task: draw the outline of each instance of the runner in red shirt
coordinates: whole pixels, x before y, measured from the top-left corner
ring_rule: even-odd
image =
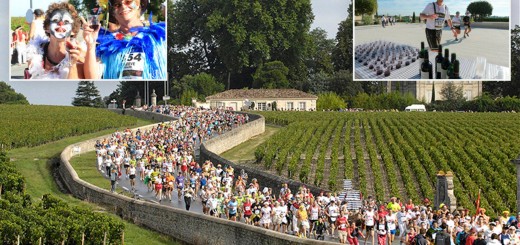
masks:
[[[252,214],[252,205],[251,201],[249,197],[246,197],[246,201],[243,205],[244,215],[244,217],[246,224],[250,224],[250,218]]]
[[[338,217],[336,221],[336,225],[338,230],[339,240],[340,238],[340,243],[345,244],[347,243],[347,239],[348,237],[347,233],[347,229],[349,225],[347,217],[345,213],[343,212],[342,211],[340,217]]]

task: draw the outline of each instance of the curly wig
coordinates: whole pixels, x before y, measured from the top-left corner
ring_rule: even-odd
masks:
[[[77,11],[74,6],[70,4],[65,2],[60,2],[62,3],[52,3],[49,7],[46,12],[44,23],[44,30],[48,33],[51,20],[52,14],[55,10],[64,10],[68,11],[71,15],[73,19],[74,23],[73,22],[72,32],[73,34],[77,34],[81,27],[81,20],[79,16]]]

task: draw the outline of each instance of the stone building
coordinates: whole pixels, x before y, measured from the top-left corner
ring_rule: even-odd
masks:
[[[206,97],[206,102],[213,108],[228,108],[234,110],[240,110],[253,105],[253,110],[272,110],[276,108],[278,110],[294,110],[305,111],[316,110],[316,102],[318,98],[317,96],[294,89],[232,89]]]
[[[426,103],[430,103],[432,98],[433,91],[435,91],[435,100],[444,100],[440,94],[441,89],[446,82],[424,81],[387,81],[386,88],[387,92],[394,92],[398,91],[402,93],[411,93],[417,100],[422,101]],[[455,85],[463,87],[463,93],[466,100],[472,100],[477,97],[482,95],[482,81],[454,81]]]

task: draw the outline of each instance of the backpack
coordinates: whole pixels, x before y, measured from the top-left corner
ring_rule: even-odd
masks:
[[[449,245],[451,244],[449,236],[444,232],[438,232],[436,236],[434,244],[437,245]]]
[[[462,231],[458,233],[456,237],[456,244],[459,245],[465,245],[466,241],[467,238],[469,234],[463,231]]]

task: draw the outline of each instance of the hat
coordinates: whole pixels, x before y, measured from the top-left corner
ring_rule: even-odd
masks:
[[[268,192],[269,189],[266,187],[265,186],[262,192],[264,193]]]
[[[494,222],[490,222],[489,225],[492,226],[496,226],[496,223]]]
[[[511,213],[508,211],[503,211],[503,214],[509,215]]]
[[[439,208],[443,208],[445,205],[446,204],[442,203],[439,205]]]
[[[510,230],[516,230],[516,227],[512,225],[512,226],[509,227]]]

